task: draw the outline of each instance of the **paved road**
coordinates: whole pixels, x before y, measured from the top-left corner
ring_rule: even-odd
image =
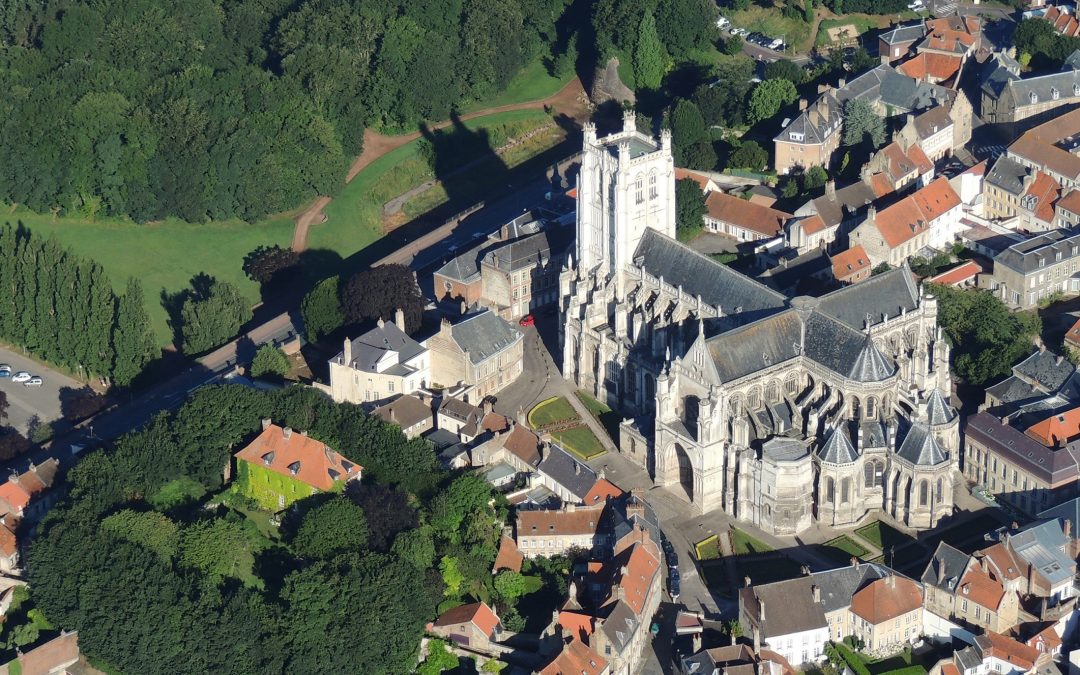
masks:
[[[40,387],[28,387],[14,383],[8,378],[0,378],[0,391],[6,393],[9,406],[3,425],[13,427],[26,435],[31,420],[35,418],[43,424],[62,417],[62,401],[84,387],[83,384],[32,359],[15,350],[0,348],[0,362],[11,366],[13,372],[26,371],[43,378],[44,384]]]

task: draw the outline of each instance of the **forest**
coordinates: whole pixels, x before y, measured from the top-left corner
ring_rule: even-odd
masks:
[[[336,404],[310,388],[296,387],[269,393],[231,384],[200,389],[180,408],[117,440],[115,451],[90,454],[69,472],[70,493],[46,518],[27,558],[33,600],[51,625],[78,630],[80,646],[93,658],[125,673],[297,673],[320,672],[404,673],[413,670],[422,629],[440,610],[472,596],[490,601],[500,593],[510,596],[520,589],[498,588],[490,572],[507,506],[479,477],[443,472],[426,440],[406,440],[400,430],[365,414],[357,406]],[[262,512],[223,482],[223,470],[233,453],[255,436],[266,416],[320,440],[364,466],[364,483],[348,486],[344,494],[325,493],[297,502],[277,529]]]
[[[175,215],[193,223],[237,217],[250,221],[294,207],[319,194],[330,194],[342,180],[351,159],[361,151],[364,127],[413,128],[422,120],[444,120],[457,106],[497,94],[527,63],[558,50],[555,22],[565,12],[566,0],[461,0],[418,2],[383,0],[16,0],[0,3],[0,84],[7,93],[0,104],[0,199],[43,213],[128,216],[142,223]]]

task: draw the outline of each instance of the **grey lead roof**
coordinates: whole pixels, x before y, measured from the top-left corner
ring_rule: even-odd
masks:
[[[663,278],[665,282],[682,289],[692,296],[699,296],[710,305],[719,306],[726,315],[749,313],[754,319],[775,312],[785,305],[786,298],[781,294],[737,272],[726,265],[717,262],[648,227],[639,243],[634,257],[649,274]]]
[[[875,345],[869,335],[867,335],[862,348],[849,374],[849,378],[859,382],[879,382],[892,376],[895,372],[895,368]]]
[[[1016,554],[1038,569],[1052,585],[1071,579],[1075,571],[1075,562],[1062,551],[1067,542],[1059,522],[1055,519],[1031,525],[1017,533],[1010,536],[1009,544]]]
[[[883,322],[882,313],[887,313],[890,318],[899,315],[902,311],[912,311],[918,307],[919,294],[911,274],[906,265],[866,279],[858,284],[845,287],[821,297],[818,301],[818,309],[858,331],[864,330],[868,318],[871,326]]]
[[[373,371],[380,358],[388,352],[396,352],[398,356],[398,365],[403,364],[423,352],[425,348],[406,334],[393,322],[384,322],[381,326],[377,326],[353,340],[351,345],[352,357],[352,364],[346,364],[367,372]],[[344,353],[340,351],[335,360],[343,361]]]
[[[821,596],[821,603],[824,609],[828,613],[850,606],[852,596],[859,590],[872,581],[885,577],[889,572],[887,568],[871,563],[860,563],[856,565],[846,565],[842,567],[812,574],[810,578],[819,587]]]
[[[562,486],[582,501],[597,480],[597,475],[591,468],[575,459],[558,445],[551,445],[536,469],[540,473],[548,476],[556,483]]]
[[[819,458],[826,463],[836,465],[850,464],[856,461],[858,457],[858,453],[852,445],[847,433],[842,428],[838,427],[833,429],[825,442],[818,451]]]
[[[1058,519],[1070,521],[1071,534],[1080,532],[1080,500],[1079,496],[1050,508],[1038,514],[1038,519]]]
[[[1030,398],[1040,392],[1030,384],[1015,376],[1010,376],[1001,382],[986,389],[986,393],[998,400],[1003,404],[1007,404]]]
[[[619,599],[612,610],[602,624],[602,629],[618,653],[622,653],[631,642],[640,624],[640,620],[628,603]]]
[[[1068,70],[1024,79],[1012,79],[1004,83],[1000,98],[1011,96],[1015,105],[1019,107],[1055,100],[1062,100],[1063,105],[1068,100],[1077,98],[1080,87],[1080,71],[1069,68]],[[1057,96],[1053,96],[1056,90]],[[1032,100],[1032,95],[1036,97]]]
[[[917,422],[910,425],[897,452],[898,456],[916,466],[935,466],[948,461],[948,456],[938,443],[936,439],[927,427]]]
[[[473,364],[479,363],[504,350],[514,343],[522,339],[524,334],[489,310],[484,310],[469,315],[451,327],[453,339],[463,351],[467,351]]]
[[[1066,230],[1054,230],[1013,245],[998,255],[994,260],[995,265],[1002,264],[1020,273],[1036,272],[1041,269],[1040,260],[1043,268],[1049,263],[1059,262],[1058,254],[1063,261],[1080,255],[1080,234],[1071,234]],[[1077,255],[1072,252],[1074,248],[1078,249]]]
[[[1024,179],[1029,173],[1029,169],[1025,166],[1005,155],[1000,155],[987,173],[985,178],[986,182],[999,188],[1017,197],[1025,192]]]
[[[1048,393],[1055,392],[1060,389],[1074,372],[1076,368],[1070,361],[1057,354],[1048,350],[1044,351],[1040,350],[1035,352],[1025,360],[1013,367],[1014,374],[1018,377],[1041,388]]]
[[[776,436],[766,441],[762,447],[763,457],[776,462],[788,462],[800,460],[807,455],[807,450],[805,442],[797,439],[781,436]]]
[[[968,563],[969,555],[960,551],[942,540],[939,544],[922,575],[921,582],[949,592],[953,592]]]
[[[951,422],[957,415],[956,410],[946,401],[944,396],[939,389],[935,388],[930,394],[927,400],[927,405],[928,423],[932,426]]]
[[[926,33],[925,24],[922,22],[911,25],[898,25],[893,30],[880,34],[879,39],[887,44],[908,43],[913,42],[923,37]]]

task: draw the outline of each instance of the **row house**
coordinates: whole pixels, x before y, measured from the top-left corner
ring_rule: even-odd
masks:
[[[1008,147],[1007,156],[1023,165],[1046,173],[1064,189],[1068,190],[1080,187],[1080,157],[1072,153],[1075,148],[1074,137],[1080,133],[1080,107],[1053,118],[1026,132]],[[1075,55],[1074,63],[1078,70],[1073,71],[1075,82],[1072,86],[1075,92],[1073,103],[1080,103],[1080,49]]]
[[[866,166],[866,170],[874,174],[881,174],[882,178],[888,181],[890,192],[898,192],[912,185],[924,188],[932,180],[935,166],[917,141],[913,142],[909,139],[898,135],[897,139],[875,153]]]
[[[1056,115],[1062,109],[1080,103],[1080,56],[1076,51],[1067,59],[1061,71],[1021,77],[1022,67],[1016,59],[1014,47],[1006,52],[997,52],[984,64],[982,74],[980,115],[985,122],[1004,126],[1015,132]]]
[[[851,243],[862,245],[874,265],[884,262],[895,268],[925,248],[944,248],[953,242],[961,228],[962,203],[946,178],[939,178],[926,187],[879,212],[872,206],[865,222],[855,228],[851,235]]]
[[[826,183],[824,195],[810,200],[798,209],[785,228],[785,245],[801,254],[820,248],[832,248],[835,242],[843,242],[852,228],[862,221],[872,203],[877,199],[890,193],[893,187],[878,173],[872,177],[866,174],[860,181],[838,189],[832,179]]]
[[[980,278],[980,286],[990,290],[1011,308],[1025,310],[1037,308],[1040,301],[1059,294],[1074,295],[1080,292],[1080,235],[1067,230],[1053,230],[1011,245],[994,258],[992,274]]]
[[[940,542],[921,578],[926,594],[925,606],[928,611],[952,621],[960,620],[967,625],[998,632],[1010,631],[1019,622],[1022,581],[1021,566],[1005,546],[999,543],[970,556],[944,542]]]
[[[992,219],[1013,219],[1006,225],[1014,229],[1029,232],[1045,232],[1056,228],[1057,217],[1055,207],[1061,192],[1061,187],[1050,175],[1038,169],[1026,166],[1005,155],[998,158],[985,176],[984,185],[984,217]]]
[[[469,311],[455,320],[443,318],[438,332],[426,340],[426,345],[431,354],[431,381],[444,387],[453,386],[467,388],[464,399],[479,402],[485,397],[494,394],[517,379],[523,368],[524,333],[490,310],[483,309]]]
[[[353,339],[345,339],[342,350],[329,361],[330,388],[329,393],[334,401],[358,404],[376,402],[415,392],[428,386],[431,381],[431,368],[430,355],[425,347],[405,333],[404,313],[399,308],[392,323],[378,319],[376,327]]]
[[[783,234],[785,222],[793,215],[718,191],[709,194],[706,200],[705,227],[710,232],[727,235],[741,242],[749,242],[775,239]]]
[[[574,549],[589,551],[597,554],[608,545],[609,529],[606,517],[606,503],[593,506],[577,506],[569,503],[560,509],[523,510],[517,512],[515,526],[515,542],[517,548],[525,558],[552,557],[564,554]]]

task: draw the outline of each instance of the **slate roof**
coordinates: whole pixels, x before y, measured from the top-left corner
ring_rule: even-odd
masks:
[[[775,436],[765,441],[762,447],[762,454],[764,458],[777,462],[790,462],[799,460],[807,456],[807,452],[806,443],[798,439],[781,436]]]
[[[488,309],[467,315],[451,327],[451,336],[462,351],[468,351],[471,363],[477,364],[503,351],[523,338],[523,334],[516,328]]]
[[[622,653],[631,643],[635,633],[640,627],[640,619],[627,602],[619,600],[614,606],[610,613],[603,622],[601,629],[618,653]]]
[[[990,170],[985,177],[986,182],[997,187],[1014,196],[1018,196],[1024,192],[1024,178],[1029,173],[1030,169],[1006,155],[999,155]]]
[[[878,350],[870,336],[867,334],[862,348],[849,374],[850,378],[858,382],[879,382],[892,376],[895,372],[895,368],[882,353]]]
[[[998,418],[986,412],[981,412],[968,418],[965,433],[968,438],[998,454],[1008,461],[1017,465],[1040,480],[1055,485],[1080,477],[1080,451],[1071,444],[1056,451],[1043,445],[1012,426],[1001,423]]]
[[[855,565],[847,565],[835,569],[815,573],[810,576],[814,584],[820,588],[821,604],[827,614],[850,605],[852,597],[857,591],[876,579],[882,578],[891,572],[888,568],[872,563],[859,563]]]
[[[1014,244],[998,255],[994,260],[994,265],[1001,264],[1022,273],[1034,272],[1040,269],[1039,261],[1044,259],[1044,266],[1051,263],[1057,262],[1056,255],[1060,252],[1063,262],[1075,257],[1072,252],[1074,246],[1080,247],[1080,234],[1069,235],[1067,231],[1057,230],[1047,232],[1026,241]]]
[[[796,216],[810,216],[817,214],[822,220],[822,230],[840,225],[851,212],[864,209],[878,197],[872,187],[860,181],[836,190],[834,195],[827,194],[812,200],[797,211]],[[811,229],[806,232],[812,233]]]
[[[925,23],[921,22],[910,25],[899,25],[887,32],[882,33],[879,37],[880,40],[890,45],[902,43],[911,43],[922,38],[926,33]]]
[[[837,99],[843,103],[855,99],[861,99],[870,102],[877,100],[902,111],[911,111],[925,109],[937,104],[945,103],[951,99],[951,94],[944,86],[923,82],[902,74],[888,64],[883,64],[858,76],[836,92]]]
[[[785,260],[783,265],[768,269],[758,277],[761,281],[782,292],[789,289],[794,289],[802,279],[816,275],[831,268],[832,264],[823,248],[815,248],[790,260]]]
[[[939,389],[935,388],[930,394],[927,400],[928,423],[932,426],[949,423],[957,417],[957,411],[948,402]]]
[[[351,349],[353,361],[351,365],[366,372],[373,372],[378,361],[388,352],[396,352],[398,356],[398,364],[386,372],[393,374],[396,368],[404,369],[403,364],[423,352],[425,348],[406,334],[393,322],[383,322],[352,341]],[[334,359],[339,363],[343,363],[344,353],[340,351]]]
[[[1063,550],[1067,542],[1062,531],[1060,522],[1055,519],[1030,525],[1009,537],[1009,546],[1016,554],[1034,567],[1053,585],[1069,580],[1074,576],[1076,564]]]
[[[1013,374],[1035,385],[1047,392],[1054,392],[1061,388],[1077,368],[1070,361],[1049,350],[1040,350],[1035,352],[1023,361],[1013,367]]]
[[[833,428],[828,437],[817,453],[822,462],[835,465],[851,464],[858,459],[858,454],[851,442],[848,435],[841,427]]]
[[[473,248],[451,259],[436,271],[435,274],[463,282],[469,282],[480,278],[479,261],[483,254],[483,250],[487,248],[489,244],[485,243]]]
[[[677,287],[681,286],[684,292],[694,296],[701,296],[702,300],[712,305],[721,307],[725,314],[736,314],[736,308],[742,308],[742,312],[761,314],[771,313],[783,307],[786,301],[785,296],[750,278],[689,248],[684,245],[649,228],[645,230],[634,257],[647,272]]]
[[[950,593],[955,591],[960,577],[968,564],[969,555],[941,540],[920,579],[923,584],[930,585]]]
[[[797,143],[803,145],[817,145],[822,144],[834,134],[839,132],[839,126],[842,122],[842,106],[832,93],[826,93],[811,104],[792,122],[778,133],[774,140],[783,143]],[[791,138],[792,133],[803,135],[803,141],[796,141]]]
[[[999,97],[1003,99],[1009,97],[1017,107],[1022,107],[1054,100],[1054,89],[1058,92],[1058,100],[1065,100],[1078,97],[1073,87],[1080,86],[1080,71],[1071,69],[1059,72],[1047,74],[1021,79],[1011,79],[1005,82]],[[1030,99],[1033,93],[1036,98],[1034,102]]]
[[[551,445],[536,469],[540,473],[547,475],[556,483],[564,487],[582,502],[597,480],[597,473],[583,463],[575,459],[567,452],[557,445]]]
[[[904,266],[867,279],[859,283],[837,290],[818,299],[818,309],[857,330],[862,331],[868,318],[872,326],[882,322],[882,313],[887,313],[890,318],[900,314],[901,310],[912,311],[918,307],[919,293],[910,271]]]
[[[1029,383],[1015,376],[1010,376],[1001,382],[986,389],[986,393],[1005,404],[1011,403],[1030,398],[1040,392]]]
[[[407,429],[432,418],[431,405],[412,395],[401,395],[392,401],[373,410],[373,414],[385,422],[398,425],[403,429]]]
[[[1037,518],[1048,520],[1061,520],[1058,522],[1070,521],[1071,534],[1075,537],[1080,531],[1080,496],[1057,505],[1039,513]]]
[[[948,456],[927,427],[921,423],[911,423],[907,430],[897,452],[898,456],[917,466],[935,466],[948,461]]]

